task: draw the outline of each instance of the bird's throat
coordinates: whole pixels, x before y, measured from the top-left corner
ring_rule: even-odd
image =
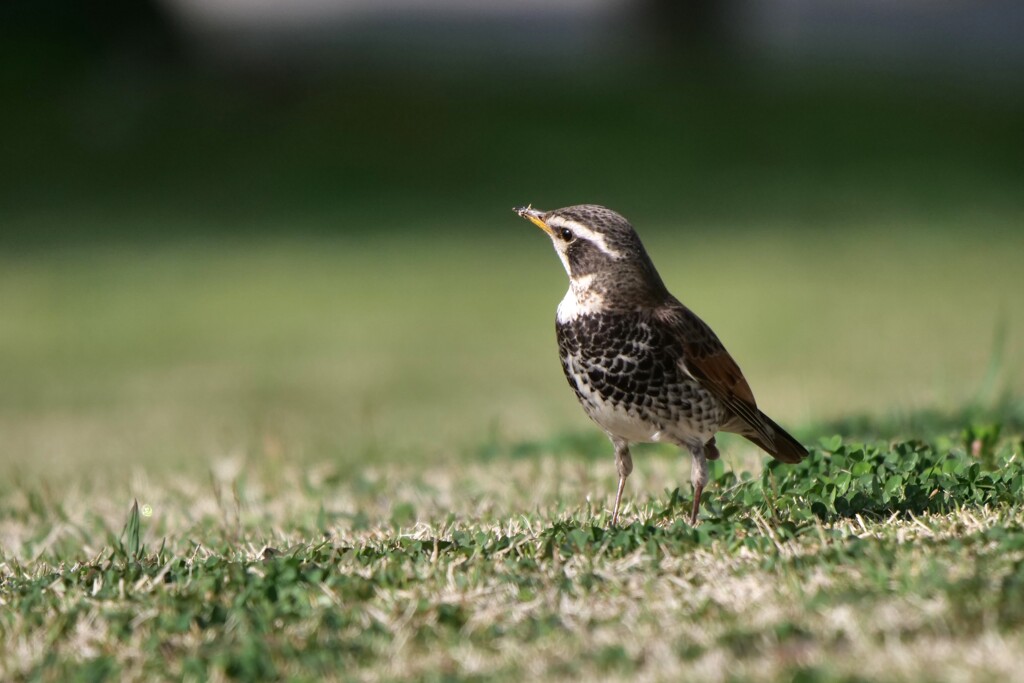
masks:
[[[557,320],[561,323],[569,322],[581,316],[595,314],[603,311],[605,307],[605,299],[603,290],[594,282],[594,275],[589,274],[571,279],[569,288],[558,307],[557,314]]]

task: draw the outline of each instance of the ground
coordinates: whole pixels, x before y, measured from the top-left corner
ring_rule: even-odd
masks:
[[[370,238],[232,239],[15,251],[0,257],[0,434],[0,678],[7,680],[96,680],[100,679],[497,680],[981,680],[1019,678],[1024,668],[1024,487],[1020,293],[1022,238],[1009,219],[973,220],[971,232],[909,221],[825,231],[703,230],[695,235],[669,224],[639,227],[670,288],[714,327],[743,367],[763,408],[807,444],[813,455],[800,466],[775,466],[746,441],[726,439],[696,529],[684,523],[690,495],[687,458],[667,447],[638,448],[620,529],[608,526],[615,476],[611,447],[582,415],[561,378],[553,338],[553,310],[567,283],[545,238],[508,211],[489,218],[487,230],[414,230]]]

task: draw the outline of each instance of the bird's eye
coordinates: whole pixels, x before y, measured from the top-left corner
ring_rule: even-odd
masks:
[[[568,242],[573,239],[573,235],[572,231],[567,228],[563,228],[560,232],[560,236],[564,241]]]

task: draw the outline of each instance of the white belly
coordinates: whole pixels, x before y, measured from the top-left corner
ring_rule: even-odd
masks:
[[[645,420],[633,411],[603,400],[584,383],[580,390],[591,400],[584,404],[585,411],[591,419],[611,435],[632,442],[649,443],[661,441],[666,436],[659,426]]]
[[[626,441],[640,443],[651,443],[661,441],[662,431],[657,427],[617,409],[603,406],[590,414],[591,418],[608,433]]]

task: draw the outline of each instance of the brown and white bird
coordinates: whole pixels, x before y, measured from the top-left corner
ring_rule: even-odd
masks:
[[[547,233],[568,274],[571,286],[557,308],[556,331],[564,374],[587,415],[606,432],[614,446],[619,481],[611,523],[616,525],[625,482],[632,470],[630,443],[668,442],[687,449],[693,455],[691,477],[695,495],[690,520],[696,522],[702,492],[708,481],[708,461],[720,457],[714,439],[718,430],[740,434],[783,463],[797,463],[807,455],[806,449],[757,407],[754,396],[741,371],[709,326],[668,292],[632,225],[618,213],[599,205],[579,205],[546,212],[527,207],[513,209]]]

